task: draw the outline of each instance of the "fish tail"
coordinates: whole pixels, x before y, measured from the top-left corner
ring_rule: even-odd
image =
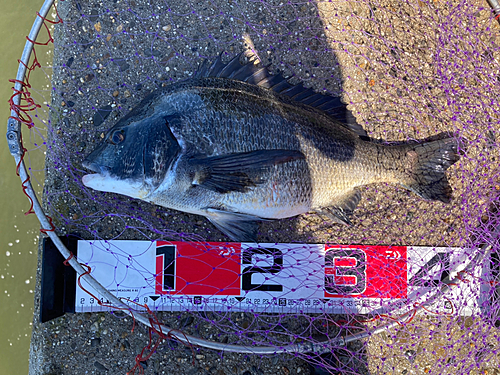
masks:
[[[450,203],[452,196],[452,189],[444,172],[459,159],[458,151],[461,140],[454,137],[449,137],[443,139],[426,142],[418,144],[405,145],[404,149],[405,153],[405,171],[403,181],[400,182],[402,186],[414,192],[423,198],[429,200],[437,200],[446,203]]]

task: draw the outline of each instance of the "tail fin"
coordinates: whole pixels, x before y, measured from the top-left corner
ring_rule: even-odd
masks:
[[[452,189],[448,182],[445,172],[452,165],[459,160],[458,150],[459,140],[455,138],[447,138],[443,139],[417,144],[406,145],[406,176],[405,181],[400,184],[425,199],[432,200],[438,200],[446,203],[450,202],[452,195]]]

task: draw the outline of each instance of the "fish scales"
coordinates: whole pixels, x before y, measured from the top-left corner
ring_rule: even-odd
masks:
[[[387,181],[387,175],[383,168],[377,168],[380,162],[371,156],[379,145],[356,140],[357,136],[344,127],[323,114],[308,108],[302,108],[294,103],[284,103],[273,93],[263,89],[233,81],[217,79],[206,82],[202,88],[194,83],[196,93],[206,104],[188,114],[183,122],[185,126],[173,129],[174,133],[196,148],[196,152],[203,153],[210,148],[212,154],[219,155],[263,149],[291,149],[301,151],[305,154],[307,162],[298,162],[275,166],[276,171],[272,177],[265,177],[270,183],[255,189],[254,194],[262,196],[261,201],[267,200],[272,190],[271,181],[285,183],[292,181],[286,186],[280,186],[279,190],[289,192],[286,202],[292,207],[296,205],[294,199],[300,199],[302,205],[307,200],[310,208],[329,206],[335,203],[335,198],[356,186],[363,185],[381,180]],[[233,203],[238,199],[245,199],[245,194],[235,193],[223,198]],[[233,100],[211,94],[222,87],[222,92]],[[208,146],[202,142],[210,135]],[[267,217],[265,212],[259,211],[262,217]],[[275,206],[284,203],[282,198]],[[285,217],[294,216],[284,212]],[[264,207],[255,206],[256,211]],[[252,133],[260,136],[251,137]],[[309,189],[309,181],[313,183]]]
[[[107,138],[83,163],[98,174],[84,176],[84,184],[97,190],[114,191],[166,207],[205,216],[233,240],[255,240],[258,220],[285,218],[312,211],[329,214],[335,221],[350,224],[350,217],[361,197],[357,187],[379,182],[398,183],[427,199],[449,201],[452,192],[443,172],[457,160],[458,141],[449,137],[425,143],[410,143],[390,146],[368,139],[359,125],[340,122],[324,111],[264,87],[221,77],[212,77],[210,70],[207,77],[193,78],[158,90],[147,97],[129,114],[108,131]],[[307,92],[301,85],[291,87],[307,99]],[[329,97],[321,96],[321,102],[328,104]],[[127,160],[125,169],[117,159]]]

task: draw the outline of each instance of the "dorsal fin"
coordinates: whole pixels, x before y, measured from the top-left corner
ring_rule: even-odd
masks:
[[[261,63],[255,64],[255,60],[260,61],[259,57],[252,58],[253,54],[247,52],[246,56],[249,62],[245,64],[240,64],[241,53],[235,56],[226,64],[222,62],[222,52],[214,62],[210,64],[207,60],[204,60],[200,67],[193,77],[196,78],[224,78],[237,80],[270,89],[277,93],[287,96],[296,101],[322,110],[332,118],[338,121],[347,128],[364,137],[368,136],[365,130],[357,123],[355,118],[344,103],[337,97],[326,94],[318,93],[311,88],[304,87],[302,83],[294,85],[289,82],[286,78],[279,74],[274,75],[270,73],[267,66],[263,66]]]

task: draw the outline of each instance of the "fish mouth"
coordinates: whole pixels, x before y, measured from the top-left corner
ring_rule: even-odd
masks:
[[[82,176],[81,180],[84,186],[97,190],[102,191],[109,191],[102,188],[103,182],[108,178],[109,174],[109,168],[102,166],[94,162],[90,162],[89,160],[85,160],[81,163],[83,167],[95,173],[86,174]]]
[[[89,160],[85,160],[81,163],[84,168],[96,173],[104,175],[108,173],[109,172],[109,168],[98,164],[94,162],[90,162]]]

